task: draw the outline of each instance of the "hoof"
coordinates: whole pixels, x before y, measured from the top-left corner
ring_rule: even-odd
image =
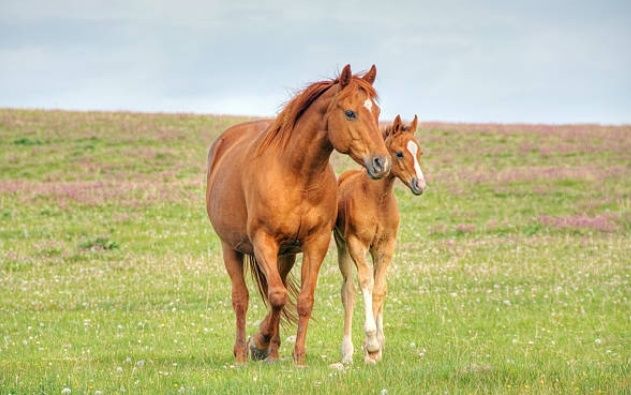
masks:
[[[365,364],[370,365],[375,365],[377,362],[377,360],[376,360],[372,357],[370,353],[366,353],[364,357],[364,360]]]
[[[345,337],[342,343],[341,350],[341,357],[342,355],[341,362],[346,365],[351,364],[352,364],[353,359],[354,349],[352,342],[349,337]]]
[[[366,351],[370,353],[374,353],[380,350],[380,346],[379,342],[376,337],[377,336],[373,336],[371,337],[366,339],[364,347]]]
[[[247,355],[247,348],[245,344],[243,346],[239,347],[235,347],[233,351],[233,356],[234,354],[236,364],[238,365],[242,365],[247,363],[248,356]]]
[[[279,359],[278,357],[273,357],[270,355],[263,360],[265,364],[269,364],[271,365],[276,363],[280,360]]]
[[[377,362],[381,361],[383,353],[383,351],[384,350],[380,349],[376,352],[372,353],[368,353],[371,358],[376,362]]]
[[[298,356],[294,353],[293,357],[294,363],[295,366],[299,368],[303,368],[307,367],[304,354]]]
[[[248,346],[250,350],[250,356],[252,360],[256,361],[265,360],[269,355],[269,354],[268,350],[261,350],[257,348],[255,343],[253,337],[248,338]]]
[[[242,355],[244,356],[236,356],[235,361],[236,365],[243,365],[247,364],[247,354]]]

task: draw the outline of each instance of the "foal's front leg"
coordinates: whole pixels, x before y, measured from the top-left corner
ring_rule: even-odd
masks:
[[[366,259],[367,248],[361,241],[354,237],[349,236],[347,240],[347,245],[349,252],[357,267],[359,283],[364,302],[365,314],[365,326],[364,328],[366,336],[364,346],[366,352],[365,359],[365,363],[374,363],[374,360],[369,357],[370,353],[374,353],[378,351],[380,346],[376,336],[377,332],[376,324],[373,309],[373,285],[374,287],[373,272],[371,266]]]
[[[371,250],[374,266],[374,278],[375,280],[373,296],[373,309],[377,325],[377,336],[380,346],[378,352],[373,355],[376,362],[382,358],[382,354],[385,346],[385,339],[383,318],[384,306],[387,293],[387,272],[392,260],[396,242],[396,239],[389,239],[377,245]]]

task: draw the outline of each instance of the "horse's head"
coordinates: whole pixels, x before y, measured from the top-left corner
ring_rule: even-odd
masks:
[[[376,68],[374,64],[369,71],[362,77],[352,76],[350,65],[346,65],[343,69],[339,77],[336,81],[339,87],[329,105],[326,114],[329,138],[334,148],[341,153],[348,154],[358,163],[366,168],[369,176],[375,179],[381,178],[389,172],[391,162],[378,126],[378,121],[380,110],[374,101],[376,93],[372,85],[376,77]]]
[[[407,125],[403,124],[399,115],[397,115],[392,124],[385,129],[384,134],[385,143],[390,154],[392,163],[391,173],[409,187],[412,192],[416,195],[421,195],[426,187],[426,182],[422,171],[419,164],[419,160],[423,154],[419,143],[414,134],[417,127],[418,119],[416,115],[411,123]]]

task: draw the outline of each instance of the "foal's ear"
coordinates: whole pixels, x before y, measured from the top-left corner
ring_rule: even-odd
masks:
[[[399,133],[401,130],[403,125],[402,124],[401,118],[400,115],[397,115],[394,120],[392,124],[392,133],[393,135]]]
[[[417,128],[418,122],[418,116],[415,114],[414,118],[410,125],[409,126],[409,131],[413,134],[415,133]]]
[[[368,82],[372,85],[374,82],[376,78],[377,70],[375,65],[373,64],[367,73],[362,77],[363,79],[364,80]]]
[[[349,84],[352,78],[352,73],[351,69],[350,64],[347,64],[343,69],[340,75],[339,80],[340,84],[342,88]]]

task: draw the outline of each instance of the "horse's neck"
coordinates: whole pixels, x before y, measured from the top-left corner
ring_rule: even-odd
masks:
[[[329,140],[326,128],[326,122],[323,116],[324,112],[317,108],[310,109],[306,112],[304,117],[300,119],[279,156],[279,160],[283,163],[285,168],[293,172],[297,175],[296,179],[308,184],[317,183],[328,169],[329,161],[333,148]]]

